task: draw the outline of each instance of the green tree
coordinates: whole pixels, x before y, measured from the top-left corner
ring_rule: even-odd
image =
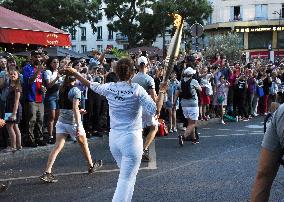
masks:
[[[107,6],[104,10],[108,18],[118,17],[116,18],[118,19],[114,21],[107,26],[115,31],[119,31],[128,37],[129,48],[130,47],[135,47],[137,44],[142,38],[141,33],[139,29],[140,26],[139,21],[139,17],[141,20],[141,14],[141,13],[145,13],[145,9],[150,8],[153,1],[135,0],[104,0]],[[143,21],[145,18],[142,19]]]
[[[203,20],[208,18],[212,12],[212,8],[207,0],[197,0],[199,1],[191,0],[162,0],[158,1],[152,0],[144,1],[146,0],[104,0],[107,6],[104,10],[108,18],[117,17],[117,20],[114,21],[108,26],[115,31],[119,31],[128,36],[129,47],[135,47],[140,42],[141,45],[149,45],[154,41],[158,34],[162,34],[165,28],[172,24],[172,16],[169,14],[176,13],[181,14],[185,19],[187,23],[192,24],[195,22],[203,23]],[[153,12],[148,12],[150,8]]]
[[[93,29],[95,29],[94,22],[95,24],[100,16],[98,8],[101,4],[101,0],[2,0],[1,6],[30,17],[47,23],[58,28],[69,28],[88,21],[92,24]]]
[[[238,61],[241,59],[242,51],[241,45],[241,41],[239,36],[238,33],[231,32],[227,32],[227,33],[220,34],[213,36],[209,37],[209,45],[206,49],[203,54],[207,60],[211,60],[214,57],[215,53],[221,53],[221,52],[226,56],[227,60],[231,62]]]

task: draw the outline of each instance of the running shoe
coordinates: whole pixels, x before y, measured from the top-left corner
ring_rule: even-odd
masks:
[[[173,132],[177,132],[177,128],[175,128],[174,127]]]
[[[11,181],[8,181],[7,184],[1,184],[0,187],[0,193],[6,191],[9,187],[11,185]]]
[[[221,120],[221,124],[225,125],[226,123],[225,124],[224,120]]]
[[[199,140],[197,139],[192,139],[191,142],[192,140],[192,144],[193,144],[196,145],[194,144],[199,144]]]
[[[88,172],[88,174],[92,174],[93,173],[97,170],[102,167],[103,163],[103,161],[101,160],[96,160],[98,161],[94,161],[93,166],[89,167]]]
[[[171,129],[170,128],[169,133],[173,133],[173,130]]]
[[[143,150],[142,161],[143,162],[149,162],[150,160],[149,154],[149,150]]]
[[[45,182],[50,183],[54,183],[59,181],[56,179],[52,173],[49,173],[45,172],[41,177],[40,175],[40,179]]]
[[[183,135],[179,135],[178,138],[180,147],[181,146],[183,146],[184,142],[184,136]]]

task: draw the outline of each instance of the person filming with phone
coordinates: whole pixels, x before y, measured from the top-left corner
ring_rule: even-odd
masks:
[[[27,127],[28,125],[26,136],[25,138],[27,146],[35,147],[40,146],[45,146],[46,144],[44,141],[42,128],[43,124],[44,109],[43,100],[43,96],[46,91],[46,89],[43,83],[43,72],[42,57],[41,52],[36,50],[31,52],[31,64],[26,65],[24,68],[23,79],[24,77],[24,86],[23,86],[25,106],[25,113],[27,116],[26,121],[27,119]],[[37,132],[34,131],[35,127],[37,130]]]

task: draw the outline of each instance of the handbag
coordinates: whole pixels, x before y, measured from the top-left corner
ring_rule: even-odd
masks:
[[[257,87],[257,95],[260,97],[264,96],[264,92],[263,87]]]
[[[226,98],[222,95],[220,96],[218,96],[217,100],[218,104],[222,104],[225,99]]]

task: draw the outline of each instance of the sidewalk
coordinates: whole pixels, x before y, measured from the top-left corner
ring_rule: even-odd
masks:
[[[33,148],[25,147],[20,151],[18,151],[14,153],[4,153],[2,149],[0,152],[0,162],[6,160],[18,158],[16,159],[24,159],[28,156],[33,155],[40,155],[44,153],[47,154],[51,151],[54,146],[55,145],[48,145],[46,146],[39,147]],[[92,137],[88,139],[89,144],[95,145],[99,144],[104,145],[107,147],[108,143],[108,136],[105,136],[101,137]],[[208,125],[209,124],[215,124],[220,122],[220,119],[216,118],[205,121],[198,121],[198,127],[204,127]],[[68,141],[65,143],[65,147],[62,149],[71,148],[78,145],[78,143],[73,143],[73,141]]]

